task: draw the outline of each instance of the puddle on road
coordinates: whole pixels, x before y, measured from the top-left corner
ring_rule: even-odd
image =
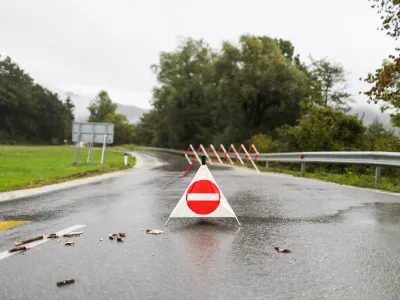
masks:
[[[347,221],[353,222],[361,224],[388,224],[386,225],[396,224],[397,225],[400,221],[400,203],[388,203],[377,202],[373,203],[366,203],[361,206],[352,207],[347,210],[341,211],[340,214],[342,214]]]
[[[158,170],[168,172],[181,172],[183,174],[188,165],[187,160],[181,155],[175,155],[163,153],[146,153],[146,155],[150,155],[155,157],[168,163],[158,167],[154,168],[154,170]],[[231,167],[222,165],[218,163],[215,163],[212,165],[207,164],[211,171],[216,170],[227,170]],[[190,169],[188,176],[195,174],[200,166],[198,162],[194,161]]]
[[[339,211],[338,213],[331,215],[323,215],[309,218],[305,217],[299,218],[286,218],[273,216],[263,217],[241,217],[240,220],[244,223],[254,225],[264,223],[270,224],[283,223],[333,223],[345,221],[349,221],[353,223],[366,224],[372,224],[376,223],[387,224],[398,224],[400,221],[400,203],[367,203],[360,206],[353,206],[348,209]]]

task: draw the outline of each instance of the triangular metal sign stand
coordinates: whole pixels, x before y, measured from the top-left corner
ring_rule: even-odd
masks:
[[[165,224],[166,227],[171,218],[191,218],[195,217],[202,218],[220,217],[229,218],[235,218],[240,226],[241,225],[238,219],[233,210],[229,204],[225,196],[222,192],[215,180],[210,171],[205,163],[204,157],[203,157],[202,164],[196,174],[172,212]],[[198,214],[191,209],[188,205],[186,200],[187,198],[187,194],[189,189],[195,182],[201,180],[206,180],[210,181],[218,188],[219,192],[219,205],[215,210],[208,214]],[[196,194],[204,197],[204,201],[208,201],[206,196],[203,194]]]

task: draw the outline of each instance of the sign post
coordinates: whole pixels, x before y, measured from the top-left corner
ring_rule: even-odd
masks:
[[[91,162],[90,161],[91,151],[95,143],[99,144],[103,144],[101,159],[101,164],[103,164],[106,152],[106,144],[113,144],[114,132],[114,124],[110,123],[83,122],[74,122],[72,130],[72,140],[76,145],[76,149],[74,157],[74,163],[79,162],[80,158],[80,151],[81,143],[88,143],[89,148],[88,151],[87,163]]]
[[[106,149],[106,143],[107,135],[104,135],[103,147],[102,149],[101,164],[103,164],[105,151]]]

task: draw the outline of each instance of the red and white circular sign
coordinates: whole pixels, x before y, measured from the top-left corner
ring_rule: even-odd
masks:
[[[188,206],[194,213],[202,215],[206,215],[211,213],[217,209],[220,203],[220,192],[217,186],[212,182],[208,180],[198,180],[191,185],[188,190],[186,194],[186,201]]]

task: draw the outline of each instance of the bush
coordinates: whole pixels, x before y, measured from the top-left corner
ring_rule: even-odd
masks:
[[[270,137],[260,133],[251,137],[250,142],[250,144],[254,144],[259,152],[262,153],[269,153],[280,152],[279,146],[279,142],[275,141]]]
[[[363,145],[365,128],[360,120],[353,116],[348,115],[344,113],[328,107],[314,107],[309,114],[303,116],[299,121],[298,125],[294,126],[287,126],[277,129],[278,136],[284,148],[291,152],[312,151],[349,151],[360,150]]]

